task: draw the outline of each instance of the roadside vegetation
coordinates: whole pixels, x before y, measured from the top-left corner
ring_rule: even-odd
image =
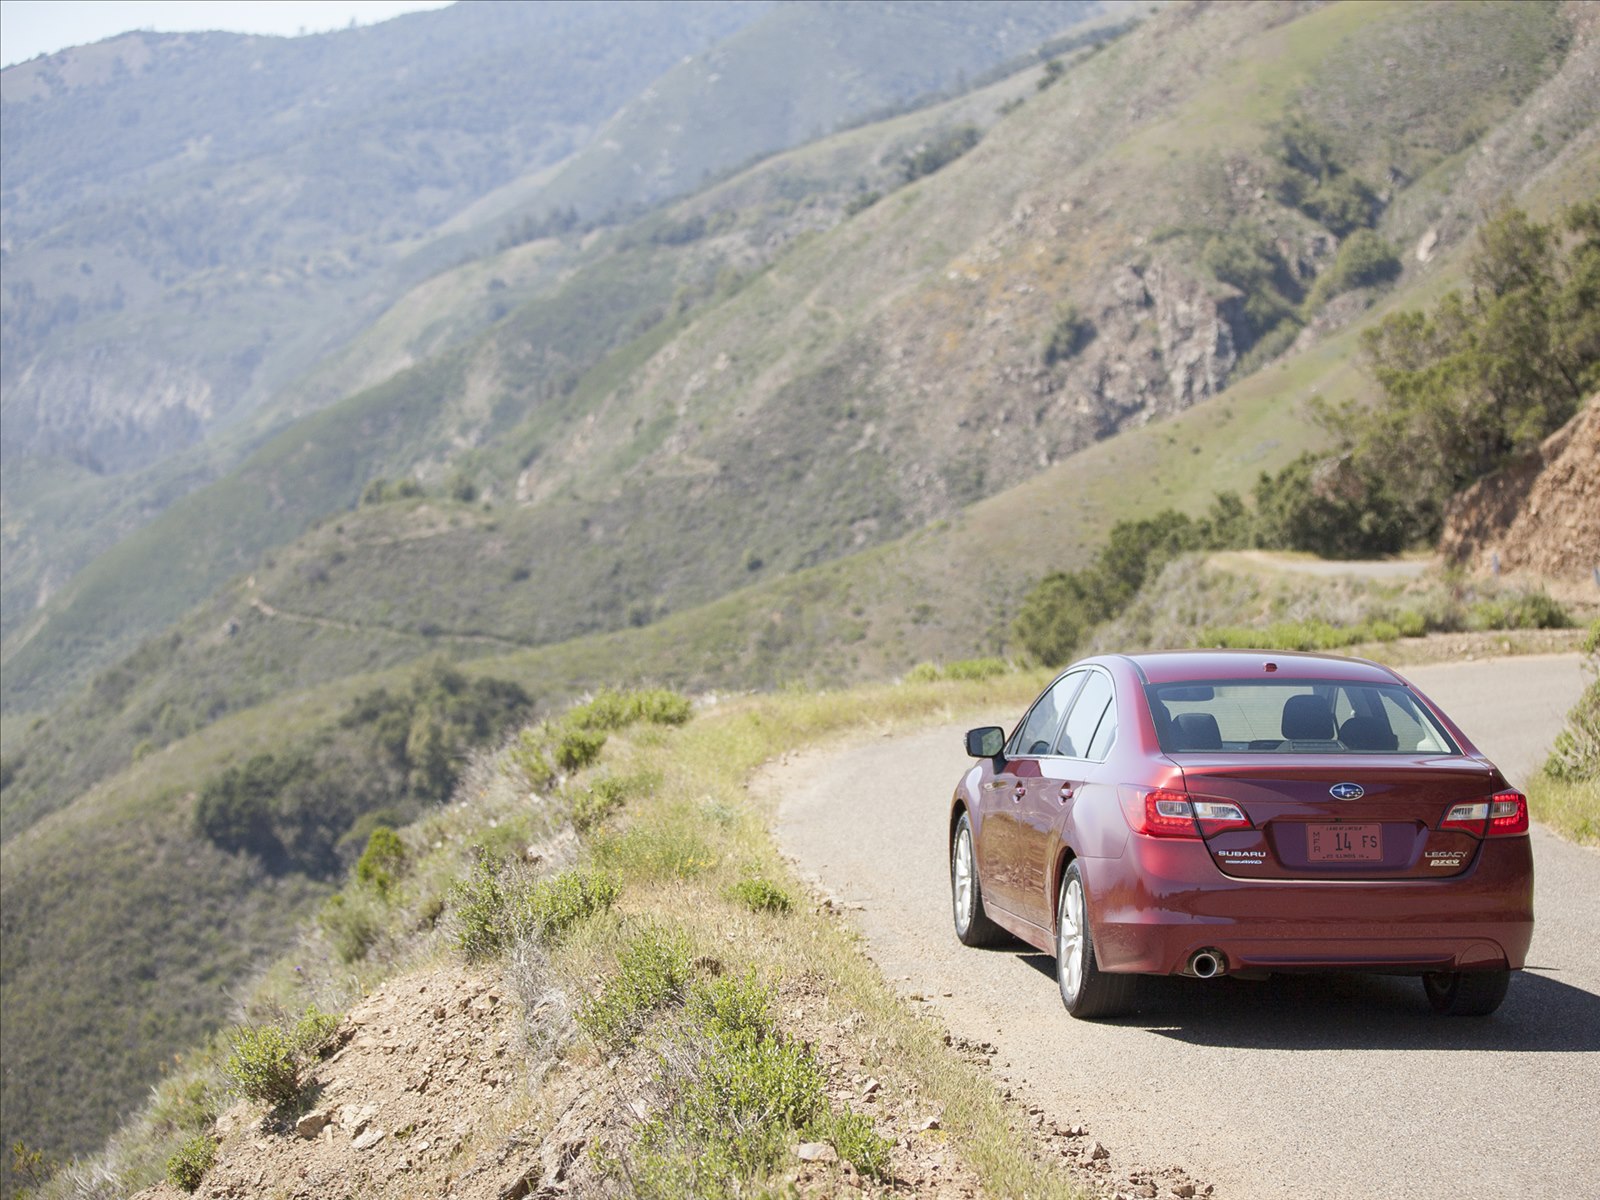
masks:
[[[1585,669],[1595,676],[1571,711],[1543,768],[1529,782],[1527,790],[1533,816],[1574,840],[1585,845],[1600,846],[1600,620],[1590,626],[1582,648],[1586,654]]]
[[[268,968],[245,996],[241,1023],[190,1052],[98,1158],[69,1165],[35,1193],[41,1197],[121,1194],[164,1176],[191,1190],[238,1137],[295,1137],[291,1123],[215,1135],[216,1115],[243,1099],[263,1113],[295,1114],[319,1060],[342,1043],[336,1014],[392,977],[443,960],[501,975],[524,1000],[530,1079],[557,1061],[627,1080],[644,1113],[610,1125],[578,1168],[641,1196],[747,1196],[781,1184],[801,1142],[822,1145],[865,1180],[890,1178],[899,1141],[948,1146],[990,1195],[1073,1197],[1066,1173],[1048,1164],[996,1089],[890,990],[831,908],[810,904],[774,849],[764,803],[747,789],[752,773],[777,754],[869,728],[886,732],[965,709],[1015,706],[1038,687],[1036,674],[955,669],[949,677],[826,695],[786,694],[724,702],[686,721],[664,693],[617,693],[572,710],[548,728],[573,730],[616,711],[652,713],[613,727],[595,759],[542,796],[530,793],[519,738],[475,759],[450,804],[397,831],[374,831],[367,850],[388,864],[381,888],[355,868],[340,895],[367,894],[376,926],[364,952],[349,959],[321,923],[307,924],[292,952]],[[837,1101],[838,1064],[817,1056],[816,1029],[847,1029],[848,1052],[884,1091],[939,1119],[908,1128],[899,1104]],[[573,842],[573,812],[597,779],[651,779]],[[534,862],[528,849],[559,844],[572,849]]]

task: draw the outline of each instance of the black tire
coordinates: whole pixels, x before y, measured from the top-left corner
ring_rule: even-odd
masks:
[[[1508,969],[1467,972],[1441,972],[1425,974],[1422,978],[1425,993],[1434,1012],[1444,1015],[1467,1016],[1485,1016],[1493,1013],[1500,1007],[1507,993],[1511,973]]]
[[[1056,921],[1057,978],[1063,1002],[1069,1014],[1078,1019],[1096,1019],[1120,1015],[1133,1005],[1137,976],[1104,972],[1098,967],[1079,865],[1075,860],[1067,866],[1058,894]]]
[[[1004,930],[987,917],[982,896],[969,817],[962,811],[952,838],[950,863],[953,915],[956,935],[963,944],[970,947],[984,947],[996,945],[1006,940],[1008,936]]]

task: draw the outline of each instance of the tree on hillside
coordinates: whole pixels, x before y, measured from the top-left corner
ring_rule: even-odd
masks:
[[[1257,489],[1262,543],[1342,556],[1391,552],[1406,543],[1435,537],[1448,497],[1529,450],[1572,417],[1585,397],[1600,386],[1600,201],[1568,209],[1559,224],[1539,224],[1518,209],[1504,208],[1484,224],[1468,267],[1469,288],[1448,293],[1431,313],[1411,311],[1393,314],[1363,336],[1362,346],[1382,395],[1372,407],[1349,405],[1320,414],[1339,439],[1338,501],[1362,521],[1327,520],[1328,489],[1305,486],[1316,477],[1332,473],[1326,461],[1293,463],[1276,477],[1264,477]]]

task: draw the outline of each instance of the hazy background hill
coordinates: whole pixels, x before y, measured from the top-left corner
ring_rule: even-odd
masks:
[[[231,461],[262,430],[337,396],[300,387],[302,376],[421,280],[504,237],[507,227],[580,207],[591,218],[702,183],[708,175],[961,80],[1021,54],[1099,6],[1080,0],[984,6],[772,4],[462,4],[374,26],[297,39],[139,33],[21,64],[4,72],[5,390],[5,635],[92,557]],[[707,93],[703,81],[718,73],[695,56],[743,28],[752,36],[717,53],[730,74]],[[639,145],[668,148],[671,170],[637,185]],[[600,154],[553,192],[550,171],[588,146]],[[622,153],[600,126],[631,99]],[[465,328],[480,327],[505,305],[465,313]]]
[[[466,258],[384,294],[371,319],[200,454],[125,477],[122,496],[166,480],[122,539],[35,610],[7,611],[2,817],[6,1135],[61,1148],[92,1146],[163,1061],[226,1017],[225,983],[288,938],[378,815],[444,799],[466,747],[459,698],[475,693],[437,660],[521,687],[535,715],[592,686],[644,680],[713,690],[886,677],[923,660],[1012,652],[1016,604],[1044,571],[1085,563],[1115,521],[1170,506],[1198,515],[1219,489],[1242,490],[1328,436],[1306,418],[1305,401],[1364,396],[1357,337],[1389,311],[1427,303],[1458,280],[1475,225],[1508,196],[1548,220],[1563,203],[1593,197],[1600,164],[1594,13],[1580,5],[1178,5],[1142,25],[1038,30],[1044,53],[980,31],[1033,29],[1034,6],[938,8],[971,18],[906,53],[945,62],[939,86],[885,49],[867,59],[849,39],[853,8],[803,5],[764,11],[708,51],[750,97],[804,30],[841,70],[882,67],[881,90],[974,88],[796,145],[743,168],[745,146],[685,196],[594,223],[589,213],[678,186],[644,151],[613,152],[628,186],[581,212],[539,198],[605,156],[585,149],[564,168],[508,184],[434,229],[438,245]],[[60,460],[28,457],[6,471],[6,563],[85,505]],[[609,126],[619,144],[651,112],[666,145],[720,147],[685,117],[708,60],[670,67]],[[947,44],[987,37],[988,79]],[[229,771],[252,767],[265,809]],[[237,800],[237,825],[210,819]]]

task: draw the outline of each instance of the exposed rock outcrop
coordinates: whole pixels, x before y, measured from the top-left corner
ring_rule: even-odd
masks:
[[[1562,428],[1545,440],[1535,453],[1468,488],[1453,500],[1446,514],[1440,549],[1447,558],[1478,572],[1492,571],[1497,563],[1504,571],[1526,571],[1553,579],[1579,580],[1600,569],[1600,395],[1596,395]]]

